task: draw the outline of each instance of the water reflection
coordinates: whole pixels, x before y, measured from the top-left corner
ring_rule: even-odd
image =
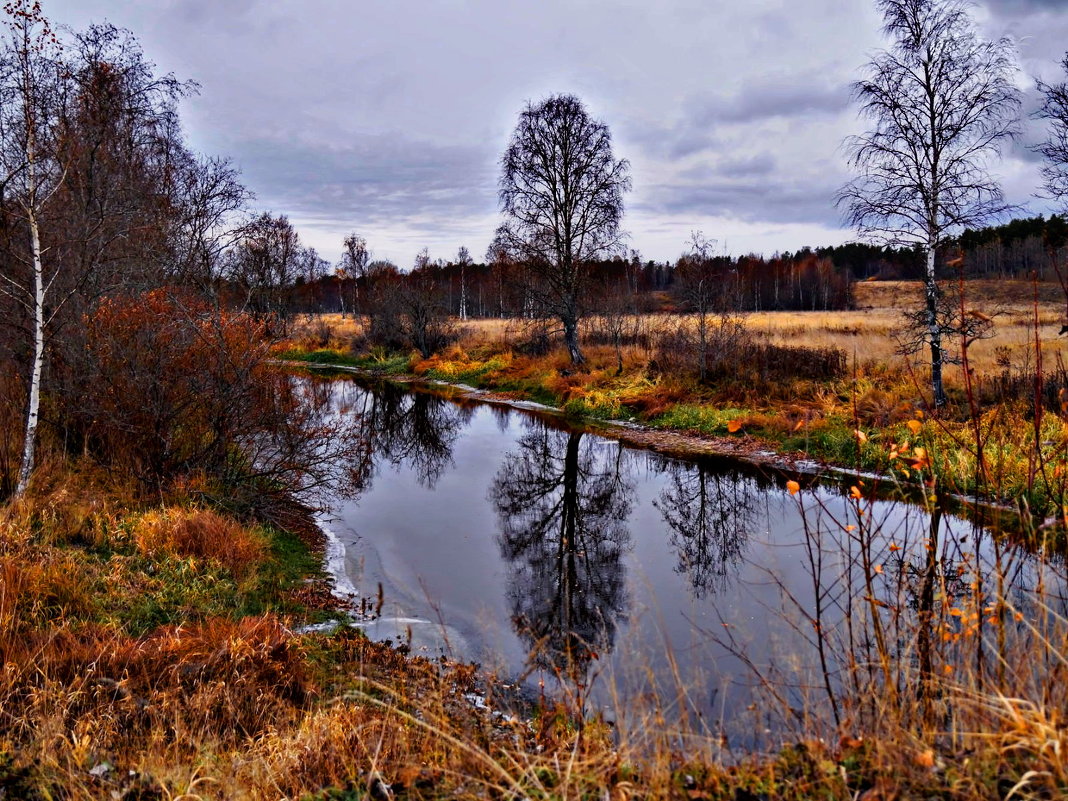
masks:
[[[499,517],[501,555],[510,567],[508,595],[515,629],[530,648],[530,667],[547,669],[576,678],[584,673],[592,659],[611,650],[619,620],[625,615],[627,605],[623,557],[631,542],[626,520],[630,514],[634,485],[627,472],[621,446],[611,446],[611,458],[606,459],[594,440],[580,432],[559,432],[537,424],[519,439],[516,450],[506,456],[488,493]]]
[[[457,405],[439,397],[423,393],[411,393],[395,385],[385,384],[371,392],[359,389],[346,399],[342,407],[349,415],[353,426],[358,432],[358,461],[360,465],[363,488],[367,488],[377,471],[377,458],[397,466],[402,465],[412,468],[421,485],[432,489],[451,464],[454,444],[473,413],[473,407]]]
[[[754,482],[735,471],[715,470],[705,463],[691,464],[672,459],[658,459],[655,467],[668,475],[668,485],[653,502],[668,527],[670,542],[678,557],[675,572],[688,578],[696,598],[700,599],[725,588],[736,573],[745,551],[748,535],[755,527],[758,489]]]
[[[758,474],[715,460],[687,462],[629,449],[589,433],[559,429],[560,423],[493,407],[467,408],[425,393],[337,384],[338,407],[356,434],[354,452],[366,485],[358,503],[341,508],[353,582],[372,589],[382,581],[397,624],[461,636],[455,655],[497,664],[514,676],[532,667],[589,685],[602,656],[612,667],[585,697],[594,699],[610,679],[635,708],[646,698],[686,699],[706,720],[736,721],[737,735],[747,741],[757,736],[744,710],[757,709],[760,732],[774,716],[776,733],[804,714],[833,726],[888,707],[857,708],[850,699],[865,697],[895,701],[949,731],[953,710],[935,690],[948,668],[982,688],[1006,688],[1049,679],[1029,655],[1032,642],[1062,643],[1067,593],[1063,562],[954,517],[919,507],[856,495],[824,484],[792,496]]]

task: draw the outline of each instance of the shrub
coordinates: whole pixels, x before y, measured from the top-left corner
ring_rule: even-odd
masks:
[[[774,344],[760,340],[748,330],[741,319],[730,315],[720,315],[707,324],[703,344],[694,323],[684,320],[676,327],[660,333],[657,343],[655,364],[664,373],[699,375],[702,358],[705,363],[705,381],[711,384],[733,383],[747,385],[760,390],[767,385],[797,380],[822,381],[838,379],[847,374],[847,364],[844,352],[837,348],[829,348]]]
[[[85,362],[58,409],[68,444],[106,465],[123,469],[152,489],[186,475],[202,473],[224,497],[265,512],[283,498],[303,495],[330,480],[343,466],[351,437],[328,415],[330,397],[311,383],[283,374],[270,364],[270,344],[264,337],[263,325],[245,314],[224,312],[199,299],[169,290],[156,290],[140,295],[105,299],[88,317]]]
[[[530,319],[521,318],[509,321],[506,330],[506,338],[514,352],[521,355],[534,357],[547,355],[552,349],[555,343],[552,330],[553,324],[551,320],[545,319]]]

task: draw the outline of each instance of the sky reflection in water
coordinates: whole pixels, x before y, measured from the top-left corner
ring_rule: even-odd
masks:
[[[715,460],[683,461],[640,450],[527,413],[485,405],[462,404],[388,385],[369,390],[352,381],[335,381],[335,404],[360,429],[356,500],[337,500],[334,529],[347,548],[347,571],[364,594],[373,595],[381,581],[385,599],[382,619],[368,633],[402,643],[411,635],[415,649],[475,660],[508,676],[526,676],[532,682],[561,676],[593,689],[595,701],[605,702],[615,689],[624,699],[652,695],[675,700],[682,685],[689,707],[717,727],[750,700],[757,683],[754,668],[775,679],[783,705],[804,704],[809,694],[823,692],[813,620],[822,615],[824,643],[838,647],[846,639],[844,607],[858,598],[858,547],[846,526],[855,520],[856,508],[835,488],[818,488],[790,497],[781,479],[741,465]],[[867,558],[878,560],[887,577],[877,590],[887,610],[906,610],[915,603],[917,577],[930,522],[922,510],[904,503],[874,502],[866,512],[877,533]],[[990,548],[967,522],[947,517],[940,524],[946,565],[977,551],[989,560]],[[1033,584],[1035,568],[1024,559],[1015,570],[1020,587]]]

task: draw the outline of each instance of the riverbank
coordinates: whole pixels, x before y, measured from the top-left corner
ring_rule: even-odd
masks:
[[[1022,512],[1018,499],[975,495],[975,485],[969,485],[970,495],[960,491],[958,483],[945,481],[945,466],[973,455],[944,421],[924,425],[924,411],[916,409],[911,419],[896,431],[868,434],[837,418],[822,420],[823,437],[805,438],[804,447],[797,447],[797,438],[776,436],[778,427],[769,432],[751,424],[749,432],[736,418],[754,419],[753,412],[683,404],[656,420],[616,419],[600,414],[590,414],[572,404],[553,405],[543,392],[501,391],[483,375],[468,374],[463,377],[487,388],[443,377],[436,371],[416,372],[405,358],[358,358],[331,350],[304,351],[289,349],[280,352],[278,364],[294,369],[309,369],[319,374],[335,372],[370,380],[384,380],[442,394],[454,400],[491,404],[557,417],[572,427],[582,427],[637,448],[686,459],[715,458],[749,466],[780,477],[782,482],[795,479],[802,486],[815,480],[839,482],[848,493],[859,478],[865,495],[906,498],[927,506],[934,488],[940,506],[953,513],[985,520],[1002,519],[1006,530],[1029,538],[1040,521]],[[822,447],[828,439],[847,443],[844,449]],[[893,456],[882,450],[872,439],[886,439]],[[931,433],[944,435],[936,451],[931,442]],[[943,469],[939,471],[932,456],[939,452]],[[955,447],[946,451],[945,440]],[[853,458],[834,458],[845,453]],[[1055,530],[1046,526],[1046,535]]]

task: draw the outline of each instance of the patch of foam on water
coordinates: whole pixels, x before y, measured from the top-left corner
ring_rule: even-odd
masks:
[[[334,587],[333,591],[335,596],[347,600],[353,600],[358,598],[359,592],[349,576],[346,565],[346,547],[331,527],[331,519],[320,513],[316,518],[316,523],[326,538],[325,555],[325,569],[332,578]]]

